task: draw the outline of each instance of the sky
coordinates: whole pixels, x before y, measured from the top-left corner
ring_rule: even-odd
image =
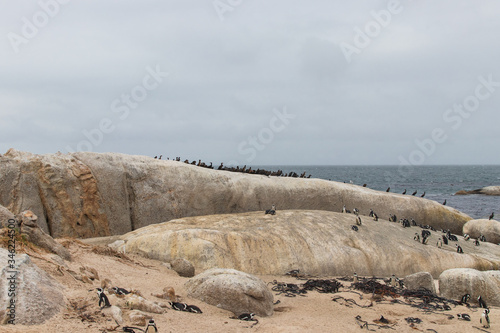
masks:
[[[409,0],[370,1],[295,0],[198,0],[132,1],[20,0],[0,2],[0,155],[12,148],[39,154],[80,151],[109,152],[194,160],[239,165],[380,165],[500,164],[499,144],[500,134],[500,41],[500,2],[492,0],[413,1]]]

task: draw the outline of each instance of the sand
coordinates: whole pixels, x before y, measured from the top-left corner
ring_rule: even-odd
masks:
[[[160,332],[300,332],[348,332],[367,331],[367,327],[361,328],[355,318],[357,316],[371,324],[382,316],[391,321],[390,328],[380,328],[369,326],[371,330],[382,332],[479,332],[483,331],[479,322],[481,315],[480,309],[458,306],[449,311],[437,313],[425,313],[408,305],[391,303],[392,298],[388,297],[380,302],[370,301],[371,294],[358,295],[349,291],[350,283],[341,281],[345,287],[340,289],[340,293],[328,294],[311,291],[304,296],[290,297],[275,294],[275,299],[281,302],[275,306],[275,314],[270,317],[257,317],[258,323],[235,320],[231,312],[204,303],[198,300],[187,297],[184,285],[188,278],[180,277],[164,263],[134,255],[127,255],[131,260],[94,253],[93,246],[72,240],[66,242],[74,260],[68,263],[69,268],[77,272],[82,265],[97,269],[101,280],[109,278],[114,286],[139,290],[147,300],[167,302],[150,295],[162,293],[164,287],[173,287],[184,303],[196,305],[202,309],[203,314],[180,312],[168,308],[166,314],[152,314]],[[0,332],[107,332],[114,322],[102,315],[99,309],[96,288],[101,286],[101,282],[97,280],[86,283],[76,280],[68,273],[60,273],[48,254],[38,253],[32,255],[32,261],[51,275],[63,285],[66,302],[61,312],[44,324],[35,326],[9,325],[0,327]],[[492,306],[490,316],[492,324],[490,329],[483,330],[487,332],[500,332],[500,309]],[[297,284],[306,282],[289,276],[260,276],[271,288],[273,280]],[[331,301],[338,296],[354,300],[360,305],[374,304],[370,307],[363,308],[340,301]],[[408,317],[419,317],[423,322],[412,327],[404,319]],[[456,318],[457,313],[468,313],[472,319],[469,323]],[[128,317],[129,310],[123,308],[124,325],[130,324]],[[81,307],[88,304],[85,309],[78,311],[71,304]],[[448,315],[453,315],[454,319],[448,319]]]

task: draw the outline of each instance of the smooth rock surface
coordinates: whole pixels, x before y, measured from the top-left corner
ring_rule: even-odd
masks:
[[[412,274],[405,277],[404,280],[405,287],[410,290],[416,290],[420,288],[424,288],[430,291],[434,294],[436,294],[436,290],[433,277],[430,273],[426,272],[419,272]]]
[[[28,255],[24,254],[15,256],[15,271],[18,271],[15,280],[15,288],[10,288],[10,282],[9,278],[13,275],[11,267],[7,266],[9,253],[6,249],[0,248],[0,261],[1,265],[0,278],[0,309],[4,311],[10,303],[9,288],[13,290],[16,295],[15,302],[16,306],[15,311],[15,324],[34,325],[43,323],[58,313],[64,304],[64,298],[61,290],[62,286],[45,272],[32,263]],[[0,322],[4,323],[9,319],[8,314],[0,310]]]
[[[477,239],[481,235],[485,235],[486,241],[491,243],[498,244],[500,243],[500,222],[495,220],[482,219],[478,219],[469,221],[464,225],[463,229],[463,233],[469,234],[471,238]]]
[[[395,214],[400,218],[413,218],[419,223],[432,225],[436,228],[449,229],[456,233],[461,233],[463,224],[472,218],[454,209],[424,198],[372,190],[364,187],[325,180],[281,177],[273,177],[214,170],[169,160],[160,160],[145,156],[135,156],[113,153],[101,153],[81,152],[69,154],[58,154],[37,155],[12,149],[0,157],[0,203],[16,214],[28,209],[34,212],[39,218],[39,226],[54,238],[67,237],[89,238],[122,234],[149,225],[183,217],[256,211],[263,211],[275,203],[278,210],[291,209],[326,210],[340,212],[345,204],[351,211],[355,206],[366,216],[371,208],[383,219],[388,219],[390,214]]]
[[[488,186],[483,188],[469,191],[463,190],[457,192],[456,195],[460,195],[477,194],[489,195],[500,196],[500,186]]]
[[[211,269],[197,275],[186,282],[185,286],[189,296],[200,300],[206,303],[217,306],[232,312],[237,316],[243,313],[253,313],[264,317],[272,315],[274,307],[273,302],[273,295],[264,282],[255,276],[246,273],[231,269]]]
[[[4,206],[0,205],[0,227],[7,227],[9,223],[9,220],[14,219],[15,219],[15,215],[6,208]]]
[[[195,269],[192,263],[187,260],[183,258],[179,258],[174,260],[170,263],[173,270],[179,274],[179,276],[186,277],[193,277],[195,274]]]
[[[471,303],[477,305],[477,297],[480,296],[485,300],[488,306],[500,306],[500,271],[480,271],[473,269],[466,269],[458,268],[444,271],[439,277],[439,283],[440,295],[447,298],[458,300],[465,294],[467,293],[471,295]]]
[[[190,217],[145,227],[121,236],[125,243],[119,251],[127,253],[137,253],[153,259],[169,262],[178,258],[184,258],[190,261],[198,272],[212,268],[231,268],[254,274],[283,274],[293,269],[299,269],[306,274],[336,276],[351,275],[353,271],[364,276],[403,276],[422,271],[430,272],[436,279],[443,270],[459,267],[469,267],[483,270],[500,268],[500,246],[487,243],[476,246],[460,237],[458,243],[462,246],[464,254],[456,253],[455,241],[438,249],[436,242],[443,232],[432,232],[427,246],[413,240],[414,234],[422,232],[420,227],[403,228],[401,224],[380,220],[376,222],[365,216],[361,216],[362,222],[357,233],[350,228],[355,224],[355,215],[323,211],[280,210],[276,215],[267,215],[261,212]]]

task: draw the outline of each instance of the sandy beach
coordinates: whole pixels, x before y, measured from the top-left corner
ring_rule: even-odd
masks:
[[[185,296],[184,283],[189,279],[181,277],[170,268],[168,264],[134,255],[123,257],[102,255],[102,248],[96,248],[76,240],[62,240],[70,251],[74,260],[67,263],[70,270],[77,271],[83,266],[95,268],[99,275],[99,279],[86,283],[75,280],[66,270],[58,271],[58,265],[51,260],[49,254],[40,253],[31,253],[32,261],[62,284],[64,288],[65,303],[61,312],[44,324],[34,326],[12,325],[0,327],[0,332],[109,332],[114,323],[110,319],[103,316],[99,309],[96,288],[101,286],[102,279],[109,279],[113,285],[133,290],[138,290],[148,300],[167,303],[167,300],[156,298],[151,294],[160,294],[165,287],[173,287],[184,303],[196,305],[202,309],[202,314],[175,311],[168,307],[165,314],[152,314],[160,332],[353,332],[369,330],[377,331],[414,332],[495,332],[500,318],[499,308],[491,307],[490,319],[492,323],[490,329],[483,329],[480,323],[481,312],[479,308],[451,305],[450,311],[427,312],[403,303],[408,302],[400,296],[396,304],[390,296],[373,300],[371,295],[349,289],[351,282],[341,281],[344,286],[336,293],[320,293],[316,291],[309,291],[304,296],[288,297],[274,292],[276,305],[274,315],[270,317],[256,317],[259,322],[249,322],[232,319],[233,313]],[[274,280],[281,282],[300,284],[305,282],[289,275],[258,276],[272,288]],[[458,320],[456,316],[459,312],[471,315],[471,322]],[[131,325],[128,316],[129,310],[123,309],[124,325]],[[421,323],[411,325],[404,319],[411,317],[420,319]],[[388,320],[388,324],[375,322],[382,316]],[[323,279],[336,277],[317,277]],[[369,325],[362,327],[366,321]],[[119,327],[116,332],[123,331]]]

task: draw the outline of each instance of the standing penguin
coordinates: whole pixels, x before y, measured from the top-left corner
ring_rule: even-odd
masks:
[[[357,215],[356,218],[356,224],[360,226],[361,224],[362,226],[362,222],[361,219],[359,215]]]
[[[444,235],[443,234],[442,239],[444,244],[447,245],[448,245],[448,240],[446,236]]]
[[[354,284],[358,282],[358,276],[356,272],[354,272],[353,277],[353,284]]]
[[[420,242],[420,237],[418,233],[415,233],[414,240]]]
[[[480,321],[484,328],[488,328],[490,327],[490,323],[489,314],[490,310],[489,309],[485,309],[482,314]]]
[[[457,244],[456,245],[457,249],[457,253],[463,253],[463,250],[461,246]]]
[[[390,285],[395,288],[398,286],[397,278],[396,278],[395,274],[392,274],[392,275],[390,279]]]
[[[468,294],[464,294],[461,299],[459,303],[462,305],[464,305],[464,304],[468,306],[468,302],[469,302],[471,295],[467,293]]]
[[[480,308],[486,308],[484,309],[488,308],[488,307],[486,303],[481,296],[478,296],[477,300]]]
[[[438,248],[441,248],[443,244],[442,239],[440,238],[438,238],[437,245]]]
[[[373,215],[373,219],[374,221],[378,221],[378,216],[375,212]]]
[[[157,327],[153,319],[150,319],[144,331],[146,333],[157,333],[158,331]]]

